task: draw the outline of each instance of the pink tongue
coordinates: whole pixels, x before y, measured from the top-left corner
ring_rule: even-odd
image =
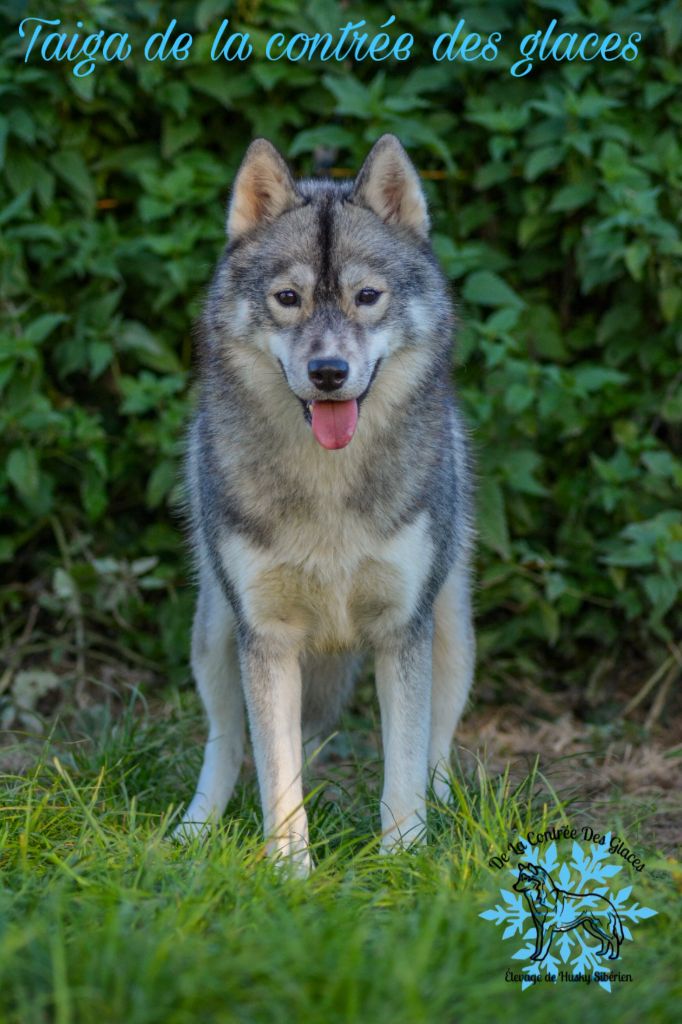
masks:
[[[358,405],[356,399],[344,401],[312,401],[312,431],[317,441],[326,449],[333,450],[345,447],[353,437],[356,428],[358,417]]]

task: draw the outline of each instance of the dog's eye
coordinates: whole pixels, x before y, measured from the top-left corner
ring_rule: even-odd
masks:
[[[356,305],[372,305],[377,302],[382,293],[375,289],[367,287],[362,289],[356,294],[355,299]]]
[[[297,292],[292,289],[285,289],[276,293],[275,296],[280,305],[287,307],[292,307],[300,305],[300,297]]]

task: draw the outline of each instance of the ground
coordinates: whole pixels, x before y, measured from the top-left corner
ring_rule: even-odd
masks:
[[[46,1021],[145,1024],[197,1021],[399,1022],[516,1021],[568,1020],[579,1014],[582,1021],[674,1021],[681,990],[678,941],[682,904],[680,785],[682,766],[679,726],[674,726],[677,696],[664,721],[644,730],[644,718],[590,725],[558,698],[527,684],[504,705],[487,699],[484,687],[463,722],[453,763],[451,808],[431,808],[429,847],[388,858],[378,856],[378,794],[381,775],[376,708],[367,688],[308,775],[308,803],[317,869],[308,881],[291,878],[264,859],[252,767],[248,764],[220,831],[205,845],[181,849],[166,839],[173,819],[191,793],[201,754],[204,723],[192,690],[176,689],[143,697],[139,691],[80,694],[81,706],[47,718],[44,735],[15,728],[4,733],[0,908],[0,1022],[23,1024]],[[643,873],[624,865],[623,878],[641,903],[658,910],[624,945],[618,969],[634,978],[609,992],[583,984],[546,985],[522,992],[518,983],[504,979],[515,965],[498,929],[478,916],[499,901],[500,885],[511,883],[488,865],[490,857],[518,833],[567,823],[618,832],[646,861]]]

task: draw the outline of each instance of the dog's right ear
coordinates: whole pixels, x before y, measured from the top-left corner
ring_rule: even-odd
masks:
[[[391,134],[385,134],[376,142],[358,173],[353,191],[353,201],[370,209],[386,223],[408,227],[421,237],[427,237],[429,229],[429,219],[426,201],[421,185],[419,175],[398,138]]]
[[[228,210],[227,233],[230,241],[234,241],[263,222],[272,221],[287,210],[304,203],[297,191],[293,178],[285,161],[277,150],[268,140],[260,138],[253,141],[247,151],[237,174]]]

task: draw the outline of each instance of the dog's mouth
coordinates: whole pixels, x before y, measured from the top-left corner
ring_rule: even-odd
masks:
[[[351,441],[356,429],[359,415],[359,399],[341,400],[316,400],[308,401],[300,399],[303,405],[304,417],[310,426],[318,443],[328,450],[336,450],[346,447]]]
[[[376,376],[381,360],[377,360],[368,384],[363,393],[356,398],[345,400],[307,400],[298,398],[302,405],[305,420],[311,427],[315,438],[321,446],[328,450],[336,450],[346,447],[353,438],[358,423],[360,406],[368,394]]]

